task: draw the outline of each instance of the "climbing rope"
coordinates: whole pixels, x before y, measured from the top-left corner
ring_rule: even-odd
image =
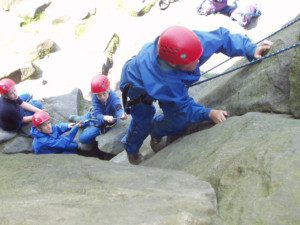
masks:
[[[300,20],[300,17],[296,18],[295,20],[291,21],[284,26],[278,30],[272,33],[268,36],[264,38],[257,42],[255,43],[257,44],[263,41],[280,32],[290,26],[294,24]],[[233,58],[229,58],[224,61],[211,68],[203,73],[201,74],[203,75],[222,65],[232,59]]]
[[[229,70],[225,72],[210,78],[208,78],[202,81],[197,82],[189,86],[190,87],[201,84],[202,83],[206,82],[211,80],[225,75],[232,72],[248,66],[256,63],[260,62],[265,59],[270,58],[277,55],[281,53],[300,46],[300,42],[299,42],[292,45],[282,49],[278,50],[275,52],[269,54],[259,59],[254,60],[248,63],[246,63],[240,66],[233,69]]]

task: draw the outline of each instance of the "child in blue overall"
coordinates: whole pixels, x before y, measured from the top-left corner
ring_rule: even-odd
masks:
[[[68,118],[70,122],[75,122],[82,121],[84,130],[79,137],[79,141],[83,144],[89,144],[94,142],[96,137],[103,133],[107,132],[110,128],[110,127],[116,123],[118,119],[124,120],[128,118],[124,111],[122,105],[120,98],[118,97],[116,93],[110,90],[110,84],[109,80],[106,75],[98,75],[92,78],[91,85],[91,92],[93,93],[92,100],[92,112],[89,112],[82,116],[81,117],[72,115]]]
[[[34,154],[48,154],[71,153],[77,153],[78,145],[74,140],[75,137],[81,123],[76,124],[72,123],[61,123],[52,125],[50,120],[50,116],[46,111],[41,111],[35,113],[32,118],[32,123],[31,134],[33,138],[32,146]],[[64,136],[62,135],[68,131],[70,131],[68,135]]]
[[[231,34],[226,28],[220,28],[210,32],[192,31],[184,27],[178,26],[173,26],[168,28],[158,37],[152,42],[144,45],[140,52],[125,63],[121,75],[120,88],[123,94],[123,99],[131,99],[124,105],[125,111],[130,105],[130,111],[132,119],[129,127],[127,133],[122,140],[130,163],[136,165],[145,160],[139,150],[147,136],[151,135],[151,146],[154,152],[161,150],[166,144],[165,140],[168,135],[175,135],[185,130],[190,124],[197,123],[208,120],[218,123],[225,121],[228,115],[226,111],[207,108],[194,100],[188,93],[189,86],[199,80],[201,75],[199,67],[205,63],[214,53],[223,53],[230,57],[237,56],[245,56],[250,60],[261,58],[264,53],[270,49],[271,42],[265,41],[258,46],[250,41],[250,39],[245,36],[237,34]],[[152,103],[154,99],[158,101],[163,113],[154,117],[155,113],[155,109]]]
[[[5,78],[0,81],[0,95],[1,93],[0,102],[0,128],[6,131],[20,131],[22,126],[23,125],[31,122],[32,116],[35,112],[42,111],[42,103],[36,100],[32,100],[32,96],[28,93],[18,96],[17,92],[15,88],[15,82],[9,78]]]

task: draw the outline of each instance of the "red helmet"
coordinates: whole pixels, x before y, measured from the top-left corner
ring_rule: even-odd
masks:
[[[107,91],[110,87],[110,83],[106,75],[95,75],[97,76],[93,77],[91,84],[91,89],[92,93],[97,94]]]
[[[15,87],[15,82],[12,80],[8,78],[5,78],[1,80],[0,83],[0,94],[6,94],[14,85]]]
[[[49,120],[50,120],[50,116],[47,112],[43,111],[39,111],[35,113],[34,114],[32,118],[32,123],[33,127],[37,127],[41,125],[43,123]]]
[[[184,27],[178,26],[173,26],[168,28],[160,35],[158,43],[158,53],[159,57],[167,62],[177,65],[185,65],[190,63],[200,58],[203,52],[203,48],[197,35],[192,31]]]

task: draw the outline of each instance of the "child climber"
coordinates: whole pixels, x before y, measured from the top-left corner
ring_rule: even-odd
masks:
[[[233,20],[238,22],[238,24],[245,28],[249,25],[254,18],[258,18],[261,14],[261,12],[258,7],[256,3],[249,1],[245,1],[245,2],[237,0],[232,1],[228,3],[230,1],[224,0],[204,0],[201,4],[197,9],[197,11],[200,15],[204,15],[207,16],[211,14],[221,13],[222,14],[228,16]]]
[[[41,111],[35,113],[32,118],[32,123],[33,127],[31,129],[31,134],[33,138],[32,148],[35,154],[46,154],[69,153],[77,153],[78,145],[74,140],[80,125],[80,123],[76,124],[72,123],[60,123],[55,125],[51,125],[50,116],[46,111]],[[69,130],[71,130],[68,135],[64,136],[62,135]]]
[[[35,112],[42,111],[42,103],[36,100],[32,100],[32,96],[26,93],[18,96],[15,86],[15,82],[9,78],[5,78],[0,81],[0,128],[6,131],[17,131],[21,130],[22,125],[26,124],[31,122],[32,116]]]
[[[97,75],[92,78],[91,85],[91,92],[93,93],[92,100],[92,111],[87,113],[80,117],[72,114],[69,118],[69,122],[75,122],[82,121],[84,130],[79,137],[79,141],[83,144],[90,144],[94,142],[97,136],[108,131],[112,125],[113,125],[117,122],[118,118],[124,120],[128,118],[123,109],[121,101],[117,94],[110,89],[110,82],[106,75]]]

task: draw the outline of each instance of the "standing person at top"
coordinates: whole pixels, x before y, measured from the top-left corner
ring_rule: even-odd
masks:
[[[110,89],[110,82],[106,75],[98,75],[92,78],[91,85],[91,92],[93,93],[92,100],[92,112],[89,112],[82,116],[71,115],[69,118],[69,122],[75,122],[82,121],[84,130],[79,137],[79,141],[84,144],[89,144],[95,141],[95,138],[101,134],[107,132],[113,124],[114,125],[117,121],[118,118],[124,120],[128,118],[124,111],[122,105],[121,101],[117,94]]]
[[[127,152],[128,159],[131,164],[138,164],[143,161],[143,156],[139,152],[140,147],[151,131],[151,147],[156,153],[166,145],[164,136],[171,135],[184,131],[190,123],[196,123],[208,120],[218,123],[225,121],[228,115],[226,111],[208,108],[196,102],[188,93],[188,86],[198,81],[201,75],[199,67],[203,64],[215,53],[223,53],[230,57],[235,56],[245,56],[249,60],[258,59],[269,50],[272,43],[270,41],[266,41],[257,46],[250,41],[247,37],[239,34],[231,34],[226,28],[220,28],[210,32],[192,31],[184,27],[178,26],[173,26],[166,29],[154,42],[146,44],[137,55],[127,61],[123,67],[121,76],[120,87],[126,100],[128,95],[130,101],[124,103],[125,110],[129,105],[132,118],[130,126],[122,141]],[[152,104],[153,100],[157,100],[164,114],[156,116],[153,120],[156,111]]]
[[[23,124],[31,123],[32,116],[35,112],[42,111],[42,103],[36,100],[32,100],[32,96],[28,93],[18,96],[15,86],[15,82],[9,78],[5,78],[0,81],[0,95],[1,93],[0,102],[0,128],[7,131],[19,131]]]

